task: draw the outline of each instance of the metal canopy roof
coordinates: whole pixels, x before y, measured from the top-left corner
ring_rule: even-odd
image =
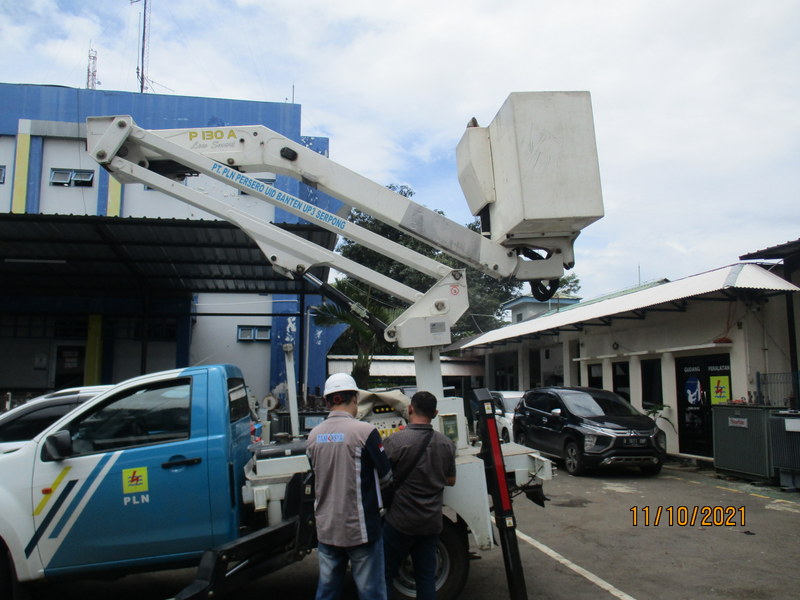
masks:
[[[800,239],[799,239],[746,254],[739,257],[741,260],[762,259],[768,259],[772,260],[781,259],[786,259],[800,255]]]
[[[501,328],[451,345],[446,351],[490,346],[521,341],[525,338],[556,333],[560,331],[578,331],[588,326],[599,325],[609,325],[613,319],[644,319],[648,311],[684,311],[688,299],[707,300],[732,300],[736,297],[731,291],[740,290],[762,293],[780,293],[800,291],[798,287],[757,265],[739,263],[644,289],[621,296],[580,303],[551,314]]]
[[[313,293],[317,290],[302,280],[293,281],[276,272],[253,240],[236,227],[223,221],[28,214],[6,214],[0,214],[0,295],[6,297],[40,295],[175,295],[205,292],[258,293]],[[287,225],[282,226],[315,243],[331,249],[335,243],[335,235],[311,225]],[[323,282],[328,278],[327,268],[311,270]]]

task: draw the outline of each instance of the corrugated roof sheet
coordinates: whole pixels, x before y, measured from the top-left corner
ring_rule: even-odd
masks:
[[[0,214],[0,293],[4,296],[86,294],[106,296],[123,295],[216,292],[259,293],[285,293],[316,292],[302,280],[291,280],[276,272],[254,241],[238,228],[224,221],[98,217],[88,216],[25,214]],[[286,228],[315,243],[331,248],[335,242],[335,235],[314,226],[286,224]],[[311,271],[324,282],[327,278],[327,268]]]
[[[798,287],[756,264],[738,263],[724,267],[630,293],[597,301],[584,302],[562,309],[556,313],[507,326],[452,345],[445,351],[489,346],[497,343],[514,341],[534,334],[570,328],[574,329],[581,324],[626,315],[640,319],[647,310],[658,306],[671,305],[678,311],[686,299],[713,294],[725,294],[730,290],[738,289],[777,293],[800,291]]]
[[[799,239],[749,253],[738,257],[742,260],[763,259],[785,259],[800,254],[800,239]]]

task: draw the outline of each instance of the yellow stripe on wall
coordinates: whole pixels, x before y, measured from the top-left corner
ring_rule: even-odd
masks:
[[[122,186],[120,182],[112,176],[109,176],[108,191],[107,216],[112,216],[116,217],[121,216],[122,192]]]
[[[88,322],[88,329],[85,360],[84,379],[84,385],[95,385],[99,384],[101,379],[102,359],[102,315],[89,315]]]
[[[12,196],[11,212],[17,214],[24,214],[26,211],[27,199],[27,186],[30,158],[31,135],[19,133],[17,135],[14,177]]]

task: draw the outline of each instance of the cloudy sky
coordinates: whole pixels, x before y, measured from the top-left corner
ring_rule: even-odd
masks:
[[[800,238],[800,0],[564,0],[559,2],[536,0],[296,0],[151,0],[148,76],[156,93],[300,103],[304,134],[330,137],[332,159],[382,184],[407,184],[416,191],[416,200],[462,224],[472,220],[456,179],[454,149],[470,117],[487,126],[511,91],[591,91],[606,215],[583,232],[576,243],[576,271],[582,283],[581,293],[586,299],[658,278],[675,279],[735,262],[740,254]],[[142,4],[124,0],[0,0],[0,81],[85,87],[88,49],[96,49],[99,89],[135,91]]]

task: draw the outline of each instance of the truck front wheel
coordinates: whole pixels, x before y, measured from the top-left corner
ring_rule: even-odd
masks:
[[[30,598],[29,589],[18,582],[16,576],[11,556],[1,539],[0,541],[0,598],[12,600],[27,600]]]
[[[437,547],[436,589],[437,600],[456,600],[465,586],[469,571],[469,545],[466,527],[443,518],[443,530],[440,535]],[[416,593],[413,569],[410,558],[407,558],[395,579],[393,598],[399,600],[416,598]]]

